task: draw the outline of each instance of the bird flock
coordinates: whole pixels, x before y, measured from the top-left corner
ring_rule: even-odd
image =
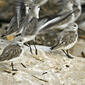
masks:
[[[36,55],[38,55],[36,45],[49,46],[52,51],[58,50],[62,50],[69,58],[73,58],[73,57],[70,53],[69,55],[68,49],[72,48],[74,46],[78,39],[78,26],[75,22],[79,17],[81,13],[81,7],[80,0],[16,0],[15,3],[15,9],[14,7],[15,14],[11,20],[7,29],[6,32],[1,35],[3,37],[10,35],[12,35],[14,36],[14,40],[5,48],[0,56],[0,61],[9,60],[16,57],[20,57],[23,51],[23,46],[25,46],[29,47],[32,52],[31,45],[34,45],[36,50]],[[57,33],[58,29],[63,31]]]

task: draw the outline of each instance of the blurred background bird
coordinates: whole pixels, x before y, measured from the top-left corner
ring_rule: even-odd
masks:
[[[2,36],[6,36],[11,34],[12,35],[16,35],[20,33],[24,30],[25,25],[27,26],[29,26],[25,24],[29,24],[29,22],[32,20],[30,19],[36,18],[36,19],[40,17],[38,16],[39,12],[39,7],[41,3],[43,4],[45,3],[42,3],[44,0],[41,2],[39,2],[39,5],[34,3],[35,2],[29,2],[28,4],[26,0],[20,0],[18,1],[19,0],[16,1],[15,10],[15,15],[12,19],[8,27],[8,28],[4,34],[2,34]]]
[[[56,24],[55,24],[54,28],[55,27],[59,29],[63,29],[67,27],[65,26],[67,26],[71,23],[72,23],[78,19],[81,13],[81,7],[80,0],[48,0],[48,1],[45,5],[41,6],[40,14],[40,18],[47,16],[52,17],[53,13],[54,14],[59,16],[60,15],[64,16],[63,15],[70,11],[72,11],[76,9],[78,9],[78,11],[77,11],[72,14],[67,18]]]
[[[48,29],[50,29],[50,27],[53,27],[56,24],[67,18],[71,15],[72,15],[72,13],[73,13],[78,10],[70,11],[70,12],[68,12],[62,16],[62,15],[57,17],[54,15],[50,17],[52,17],[50,20],[49,17],[45,17],[43,18],[42,19],[40,18],[40,19],[34,18],[30,21],[30,23],[29,23],[27,18],[25,18],[25,21],[22,23],[22,25],[21,25],[24,29],[20,35],[18,35],[18,37],[16,36],[16,41],[17,41],[17,38],[19,40],[18,38],[21,38],[22,37],[22,42],[26,42],[31,40],[34,40],[36,36],[38,34],[38,32],[43,31],[44,32],[44,30],[48,30],[45,28],[48,27]],[[51,20],[51,19],[53,19]],[[19,36],[21,36],[19,37]],[[30,14],[30,13],[29,13]],[[30,15],[29,15],[30,16]],[[28,23],[27,22],[28,22]],[[22,25],[23,25],[23,26]]]
[[[42,25],[42,30],[45,26],[45,29],[50,27],[51,29],[50,25],[51,27],[51,24],[56,23],[53,27],[52,25],[52,28],[63,29],[71,23],[76,20],[75,16],[74,18],[75,12],[77,16],[80,10],[78,7],[80,6],[80,4],[76,4],[77,6],[76,5],[74,10],[73,8],[73,4],[74,6],[73,0],[70,1],[66,0],[52,0],[54,1],[48,0],[32,0],[34,1],[28,0],[16,0],[15,11],[15,15],[12,19],[5,33],[2,34],[2,36],[4,35],[8,37],[8,35],[12,35],[15,36],[21,33],[23,33],[21,34],[25,33],[24,28],[28,29],[27,28],[27,26],[29,31],[30,28],[28,27],[30,27],[28,23],[30,23],[31,19],[34,20],[33,22],[32,20],[33,24],[35,20],[36,22],[39,17],[39,20],[37,21],[42,21],[42,20],[46,23],[42,23],[45,25]],[[69,14],[69,11],[74,11],[75,9],[79,9],[78,10],[71,14],[67,17],[66,18],[62,16],[65,16]],[[37,30],[35,29],[36,30],[32,33],[36,33]],[[31,31],[35,28],[32,29],[28,32],[30,33],[30,31]],[[37,20],[32,19],[34,18]],[[36,28],[39,29],[40,31],[40,28]],[[75,3],[77,2],[76,0]],[[49,10],[48,8],[49,5]],[[45,18],[45,22],[44,20]],[[47,22],[46,20],[47,18]],[[70,4],[72,5],[69,5]]]
[[[51,47],[51,50],[55,50],[58,49],[59,50],[60,49],[60,50],[63,50],[63,52],[69,57],[72,58],[72,56],[69,55],[68,50],[69,49],[72,48],[77,43],[77,40],[78,40],[78,25],[76,23],[71,24],[68,28],[63,30],[58,36],[56,40],[56,44],[55,44]],[[65,52],[65,51],[67,51]],[[67,53],[66,52],[67,52]]]

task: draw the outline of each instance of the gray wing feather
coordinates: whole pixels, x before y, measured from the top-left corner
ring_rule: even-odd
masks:
[[[8,60],[19,56],[21,54],[22,50],[19,45],[8,45],[3,51],[1,55],[0,56],[0,61]]]

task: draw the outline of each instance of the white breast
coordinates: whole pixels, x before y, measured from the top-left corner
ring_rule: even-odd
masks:
[[[63,47],[58,48],[59,50],[62,49],[67,50],[73,47],[76,43],[78,39],[78,34],[75,40],[75,41],[66,46],[61,46]]]
[[[78,36],[77,36],[74,42],[70,44],[64,48],[66,50],[72,48],[76,43],[78,39]]]

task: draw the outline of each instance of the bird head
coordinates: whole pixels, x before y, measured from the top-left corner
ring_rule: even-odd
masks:
[[[21,36],[17,36],[17,38],[16,36],[13,42],[16,43],[18,43],[21,47],[23,44],[23,40]]]
[[[25,0],[26,12],[27,13],[29,14],[30,13],[33,17],[38,18],[39,18],[39,16],[40,6],[46,3],[48,0],[32,0],[28,1],[30,0]]]
[[[77,31],[78,27],[79,26],[75,23],[72,23],[72,25],[70,27],[71,30],[76,31]]]

